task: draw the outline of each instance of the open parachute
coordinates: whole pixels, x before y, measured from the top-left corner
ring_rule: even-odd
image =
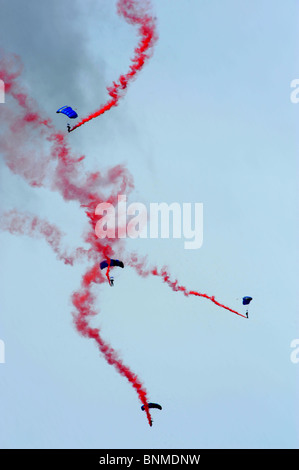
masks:
[[[60,108],[56,111],[56,113],[60,113],[64,114],[70,118],[70,119],[74,119],[78,117],[78,114],[69,106],[64,106]]]
[[[105,260],[100,263],[100,268],[101,270],[106,268],[110,266],[117,266],[123,268],[124,268],[124,264],[123,262],[116,259],[111,259],[109,260]]]
[[[156,403],[149,403],[147,404],[149,409],[157,409],[162,410],[162,406]],[[142,405],[141,408],[142,411],[145,411],[145,405]]]
[[[243,305],[247,305],[251,302],[252,298],[253,297],[248,296],[244,296],[246,297],[243,297]]]

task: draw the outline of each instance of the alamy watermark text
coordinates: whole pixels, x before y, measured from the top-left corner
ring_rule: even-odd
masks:
[[[290,344],[290,346],[292,349],[291,355],[290,356],[291,362],[295,364],[298,363],[299,363],[299,339],[293,339]]]
[[[175,202],[171,204],[164,203],[149,203],[149,211],[143,203],[136,202],[127,205],[127,199],[125,195],[119,195],[118,200],[117,207],[108,202],[99,203],[96,208],[95,214],[100,217],[96,224],[95,229],[96,236],[101,239],[110,238],[150,238],[154,239],[159,238],[178,238],[184,238],[184,249],[199,249],[203,243],[203,203],[197,203],[193,204],[189,203],[180,204]]]

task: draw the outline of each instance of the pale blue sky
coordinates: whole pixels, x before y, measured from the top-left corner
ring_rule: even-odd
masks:
[[[1,304],[0,337],[6,344],[6,364],[0,364],[0,410],[1,416],[0,447],[132,448],[299,448],[298,389],[299,365],[290,362],[290,342],[299,336],[297,288],[298,284],[298,171],[296,159],[299,105],[290,103],[291,81],[299,77],[298,56],[298,10],[297,1],[154,0],[154,10],[158,20],[159,39],[152,58],[118,107],[68,136],[75,152],[86,154],[87,168],[104,168],[124,162],[134,177],[136,189],[131,200],[142,202],[202,202],[204,206],[204,244],[198,251],[184,250],[183,240],[128,240],[127,247],[146,255],[160,266],[167,264],[174,277],[191,289],[198,289],[243,312],[240,298],[245,294],[253,297],[248,321],[227,312],[203,299],[187,298],[172,291],[157,278],[139,279],[131,269],[123,270],[113,291],[108,286],[99,288],[99,315],[92,323],[101,326],[103,334],[144,382],[151,400],[161,403],[164,411],[155,413],[153,428],[149,428],[133,388],[100,356],[93,342],[79,336],[72,324],[70,295],[79,285],[84,266],[68,267],[58,262],[46,242],[0,233],[0,286]],[[127,70],[136,42],[136,31],[116,15],[115,3],[101,0],[30,2],[0,0],[0,44],[8,51],[20,54],[25,67],[24,79],[33,96],[62,130],[67,122],[54,112],[62,105],[74,105],[84,115],[106,100],[106,86]],[[86,221],[76,204],[65,204],[59,195],[43,190],[33,190],[1,164],[1,211],[14,207],[37,214],[61,226],[71,247],[81,244],[80,233]]]

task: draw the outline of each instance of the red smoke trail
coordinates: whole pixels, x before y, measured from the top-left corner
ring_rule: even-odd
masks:
[[[82,335],[95,340],[100,351],[104,356],[109,365],[113,365],[117,371],[129,381],[137,393],[140,400],[145,406],[147,408],[146,413],[149,425],[152,426],[152,420],[147,405],[148,402],[147,393],[143,385],[136,374],[131,371],[129,367],[125,365],[114,349],[106,342],[103,339],[98,328],[93,328],[88,324],[89,317],[98,313],[93,307],[95,299],[91,291],[91,287],[92,283],[100,282],[98,262],[86,272],[82,279],[80,290],[74,293],[72,297],[72,303],[76,308],[76,312],[74,315],[74,321],[77,329]]]
[[[89,229],[84,235],[84,241],[89,245],[89,249],[79,248],[71,255],[67,255],[61,247],[62,234],[58,228],[44,220],[28,214],[22,214],[15,210],[5,214],[1,218],[0,228],[14,234],[21,234],[36,237],[43,237],[59,258],[66,264],[72,264],[76,261],[84,259],[93,263],[83,276],[80,287],[72,296],[74,323],[79,333],[94,340],[108,363],[114,366],[117,371],[128,380],[137,393],[142,405],[148,406],[147,392],[140,380],[123,362],[112,347],[102,338],[100,329],[89,326],[89,319],[98,313],[95,308],[95,296],[92,291],[92,286],[106,281],[99,268],[99,260],[110,258],[121,249],[121,244],[118,240],[100,241],[95,234],[95,207],[101,202],[108,201],[116,206],[119,194],[129,194],[134,187],[133,179],[125,167],[118,165],[104,173],[97,172],[86,172],[83,166],[83,157],[73,157],[64,135],[56,131],[50,119],[44,119],[38,109],[37,103],[30,99],[18,82],[22,70],[19,59],[15,56],[0,58],[0,76],[5,77],[7,97],[13,98],[12,106],[17,109],[12,110],[7,106],[1,109],[0,124],[2,135],[0,142],[0,150],[5,162],[12,172],[22,177],[33,187],[43,187],[59,192],[65,201],[77,201],[79,207],[84,208],[89,224]],[[150,426],[152,422],[148,409],[146,415]],[[38,149],[39,154],[34,154],[34,149]],[[110,196],[105,195],[109,190]]]
[[[248,318],[246,316],[227,306],[217,301],[214,296],[210,296],[199,292],[194,290],[189,290],[184,286],[179,285],[177,280],[171,282],[170,275],[164,270],[159,272],[156,268],[151,271],[151,275],[162,277],[163,281],[175,292],[179,291],[184,293],[185,296],[196,296],[204,298],[209,300],[219,307],[229,311],[235,314],[244,318]]]
[[[110,277],[109,273],[110,275],[110,271],[111,261],[109,257],[108,261],[108,265],[106,273],[106,276],[109,283],[110,285]]]
[[[37,103],[28,96],[19,82],[22,67],[18,57],[0,59],[0,77],[4,80],[7,97],[13,100],[13,109],[7,106],[8,100],[1,110],[0,121],[1,138],[0,143],[0,150],[8,167],[13,173],[22,177],[33,188],[42,187],[59,193],[64,201],[76,201],[79,207],[84,208],[88,221],[88,230],[83,235],[88,248],[79,248],[71,255],[67,255],[61,246],[62,234],[58,228],[44,220],[14,211],[4,216],[2,227],[12,233],[43,237],[59,258],[68,265],[85,258],[92,263],[83,276],[80,287],[72,296],[74,324],[80,334],[94,340],[99,350],[109,364],[113,365],[118,372],[127,379],[137,393],[140,400],[145,407],[148,423],[152,423],[148,407],[147,393],[139,378],[126,366],[113,348],[103,339],[99,328],[92,328],[89,322],[90,318],[98,313],[95,307],[96,297],[92,290],[93,286],[104,283],[105,279],[99,268],[99,261],[112,257],[123,249],[120,240],[103,241],[97,238],[94,231],[96,222],[95,209],[100,202],[109,202],[116,206],[119,194],[129,195],[134,186],[132,177],[125,167],[118,165],[102,174],[100,171],[88,172],[84,169],[84,156],[73,156],[64,134],[56,131],[51,119],[45,119],[43,113],[39,111]],[[139,25],[140,42],[135,52],[129,72],[119,78],[118,82],[108,89],[111,100],[98,111],[72,129],[77,127],[117,105],[128,86],[149,57],[156,38],[154,19],[145,13],[145,9],[132,0],[118,0],[118,11],[130,24]],[[148,273],[162,278],[174,291],[182,291],[186,296],[193,295],[205,297],[221,307],[241,315],[216,301],[214,297],[188,290],[172,281],[165,270],[159,271],[155,268]],[[144,261],[132,258],[131,264],[141,275],[145,275]]]
[[[211,301],[216,305],[233,313],[243,317],[243,318],[247,318],[246,316],[217,301],[214,296],[210,296],[193,290],[191,291],[187,290],[187,288],[183,286],[179,285],[177,280],[173,281],[171,281],[170,276],[165,269],[159,272],[155,267],[151,272],[154,276],[158,276],[162,277],[163,281],[175,292],[179,291],[185,293],[183,294],[187,297],[191,295],[200,297],[205,298]]]
[[[229,311],[235,314],[244,318],[248,318],[246,316],[227,306],[217,301],[214,296],[210,296],[199,292],[194,290],[188,290],[186,287],[179,284],[178,280],[172,281],[170,275],[165,267],[159,271],[157,267],[154,267],[146,269],[145,264],[146,260],[139,260],[136,254],[134,252],[127,261],[127,264],[134,268],[139,275],[143,277],[147,277],[150,275],[161,277],[166,284],[175,292],[182,292],[186,297],[193,296],[201,297],[209,300],[219,307]]]
[[[75,249],[74,253],[69,254],[62,248],[61,243],[64,235],[59,228],[45,220],[31,214],[26,213],[22,213],[16,210],[12,210],[1,215],[0,222],[0,229],[3,231],[7,231],[14,235],[24,235],[32,237],[44,238],[45,240],[57,256],[57,259],[61,260],[67,265],[74,265],[75,262],[84,260],[95,261],[97,257],[96,253],[91,249],[88,250],[81,247]]]
[[[28,214],[24,214],[14,210],[1,216],[0,223],[0,229],[8,231],[12,234],[25,235],[33,237],[40,236],[45,239],[59,259],[73,266],[74,262],[85,258],[90,259],[94,259],[95,263],[85,274],[82,279],[82,284],[80,290],[74,293],[72,297],[72,303],[76,308],[77,312],[73,314],[74,322],[79,333],[85,336],[95,340],[99,349],[106,359],[109,364],[114,366],[118,372],[128,380],[136,391],[143,405],[147,408],[146,413],[149,424],[152,425],[152,420],[147,405],[147,393],[137,376],[124,364],[115,351],[101,336],[99,328],[91,328],[88,323],[88,318],[99,313],[93,309],[95,298],[91,291],[91,287],[92,283],[102,283],[103,279],[98,267],[98,256],[94,251],[81,248],[77,248],[73,255],[66,255],[61,248],[61,240],[63,235],[57,227],[35,216]],[[109,277],[110,259],[106,276],[109,282]],[[103,257],[109,251],[103,248]]]
[[[135,54],[131,61],[130,71],[125,74],[120,76],[117,82],[113,82],[112,86],[107,88],[110,99],[96,111],[92,113],[70,129],[70,132],[76,129],[91,120],[105,113],[105,112],[118,105],[119,101],[124,95],[130,82],[135,78],[138,72],[140,72],[144,65],[151,55],[153,46],[157,39],[157,35],[155,21],[154,17],[147,13],[145,5],[140,2],[139,3],[134,0],[118,0],[117,9],[119,15],[123,16],[128,23],[139,27],[138,31],[141,38],[139,43],[135,50]]]

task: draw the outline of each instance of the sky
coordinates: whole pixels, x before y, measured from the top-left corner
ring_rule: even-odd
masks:
[[[152,56],[117,107],[67,136],[76,154],[84,154],[87,170],[102,170],[124,163],[134,178],[135,189],[129,200],[147,205],[154,202],[203,203],[203,246],[196,250],[185,250],[183,239],[126,239],[127,250],[134,250],[159,267],[167,265],[174,278],[189,288],[204,292],[244,314],[241,297],[252,295],[248,321],[220,308],[205,299],[187,297],[168,288],[158,277],[140,278],[130,267],[119,272],[113,290],[107,285],[100,285],[97,303],[99,313],[91,322],[101,327],[102,334],[143,382],[151,401],[160,403],[164,410],[153,413],[154,425],[149,428],[137,396],[128,382],[106,363],[93,342],[79,335],[72,322],[71,294],[79,287],[83,266],[69,267],[58,261],[45,241],[0,232],[0,339],[5,343],[5,363],[0,363],[0,448],[190,449],[195,448],[299,448],[298,387],[299,364],[291,362],[291,342],[299,337],[297,288],[298,284],[298,140],[297,135],[299,106],[290,101],[292,79],[299,78],[298,58],[298,3],[290,0],[287,5],[277,0],[241,2],[232,0],[152,0],[152,7],[157,23],[159,37]],[[23,64],[22,83],[57,128],[64,131],[67,121],[55,110],[68,103],[84,116],[107,100],[107,87],[128,69],[138,39],[136,29],[117,15],[116,1],[98,0],[0,1],[0,46],[5,52],[19,55]],[[56,224],[66,233],[65,244],[71,247],[79,246],[86,219],[75,202],[66,203],[57,193],[28,186],[24,180],[10,172],[0,155],[0,214],[13,208],[39,215]],[[8,99],[0,108],[12,106]]]

